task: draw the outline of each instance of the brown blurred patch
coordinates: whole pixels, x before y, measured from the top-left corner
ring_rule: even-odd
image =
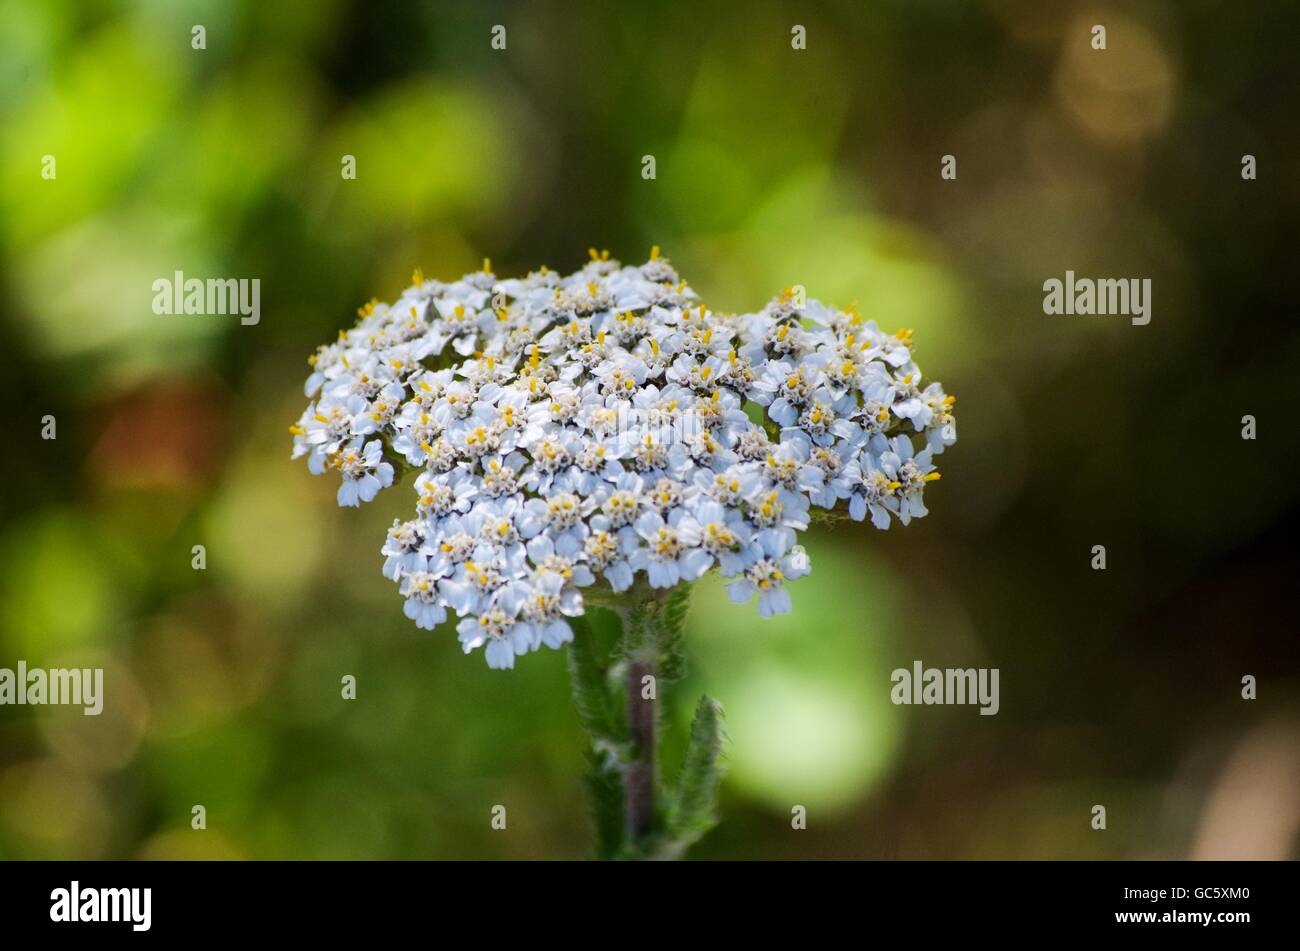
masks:
[[[1124,148],[1142,144],[1162,133],[1169,119],[1178,90],[1177,68],[1161,37],[1135,20],[1107,10],[1080,13],[1067,31],[1055,80],[1056,98],[1066,114],[1092,138],[1107,147]],[[1103,25],[1107,31],[1107,49],[1095,50],[1090,42],[1092,25]]]
[[[226,448],[229,395],[214,377],[192,379],[166,378],[117,396],[92,411],[107,422],[87,461],[90,474],[99,485],[107,489],[140,488],[194,488],[210,480]]]

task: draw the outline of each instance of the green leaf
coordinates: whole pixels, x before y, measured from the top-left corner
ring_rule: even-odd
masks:
[[[588,734],[591,745],[587,755],[588,769],[586,780],[590,793],[596,836],[596,856],[602,859],[616,858],[624,848],[623,792],[621,760],[626,730],[612,685],[608,665],[594,626],[585,616],[572,619],[575,635],[568,649],[573,701],[580,723]]]
[[[573,700],[581,725],[591,735],[594,743],[598,738],[613,742],[621,739],[614,705],[609,686],[607,663],[599,656],[594,629],[586,619],[581,617],[571,620],[576,634],[569,647],[568,654]]]
[[[660,608],[657,620],[660,652],[659,677],[661,683],[672,684],[682,679],[686,673],[685,622],[690,603],[692,584],[684,583],[673,588]]]
[[[599,750],[593,750],[588,753],[589,768],[586,779],[591,796],[592,811],[596,834],[596,857],[600,859],[611,859],[617,857],[622,849],[625,828],[623,810],[623,790],[621,772],[613,765],[609,755]]]
[[[691,727],[691,735],[668,820],[668,833],[676,850],[683,850],[710,830],[716,823],[716,801],[718,789],[724,772],[721,757],[724,740],[722,707],[719,703],[706,695],[701,697]]]

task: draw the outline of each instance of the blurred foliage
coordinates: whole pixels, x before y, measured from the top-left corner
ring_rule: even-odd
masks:
[[[664,762],[681,762],[696,696],[706,691],[723,705],[729,738],[721,824],[697,846],[698,857],[1140,857],[1222,853],[1224,830],[1295,858],[1300,676],[1294,605],[1297,434],[1287,385],[1297,376],[1294,4],[889,2],[694,4],[0,0],[0,381],[18,432],[0,500],[0,665],[104,665],[109,699],[100,718],[67,708],[0,707],[0,855],[7,857],[580,857],[591,853],[582,734],[569,699],[565,656],[546,650],[506,675],[462,655],[450,631],[416,631],[378,567],[383,528],[406,509],[400,487],[362,512],[337,510],[331,487],[289,460],[285,425],[299,414],[306,356],[371,296],[392,297],[415,267],[450,278],[491,256],[499,274],[576,266],[592,243],[634,262],[656,242],[716,307],[748,311],[788,284],[916,333],[920,365],[959,396],[960,436],[924,521],[886,535],[845,524],[810,540],[816,571],[793,588],[795,614],[765,623],[703,581],[688,619],[689,665]],[[1065,271],[1153,278],[1153,324],[1044,318],[1040,283]],[[891,706],[889,672],[918,658],[931,666],[999,666],[1002,712]],[[151,282],[174,272],[261,278],[263,320],[153,315]],[[1260,677],[1260,700],[1239,700],[1242,674]],[[1093,22],[1108,24],[1108,51],[1087,47]],[[1258,155],[1259,181],[1240,180],[1241,154]],[[1104,836],[1087,826],[1095,802],[1112,817]],[[1089,571],[1089,549],[1107,544],[1109,570]],[[1259,418],[1258,441],[1237,438],[1245,413]],[[958,180],[939,180],[943,154],[958,156]],[[496,803],[508,806],[508,832],[488,826]],[[790,49],[792,24],[807,26],[808,50]],[[488,46],[495,23],[507,25],[508,51]],[[808,808],[808,831],[790,830],[792,806]],[[208,830],[189,829],[193,804],[207,807]],[[190,569],[192,545],[207,546],[208,570]],[[343,675],[357,677],[357,700],[339,699]],[[342,155],[357,157],[356,181],[339,177]],[[58,440],[39,438],[44,415],[57,417]],[[206,26],[206,50],[191,49],[191,25]],[[1242,778],[1264,801],[1227,795]],[[657,179],[640,177],[645,154],[656,155]]]

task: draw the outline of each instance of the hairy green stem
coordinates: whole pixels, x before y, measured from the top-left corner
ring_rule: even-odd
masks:
[[[607,859],[677,858],[715,823],[714,805],[721,774],[721,707],[705,696],[698,704],[685,759],[675,781],[662,781],[657,756],[660,702],[666,689],[684,675],[683,627],[690,594],[689,585],[664,592],[641,584],[619,594],[600,588],[591,591],[586,603],[611,609],[619,621],[617,642],[611,647],[585,619],[575,619],[576,635],[568,653],[576,711],[592,742],[588,783],[592,794],[597,836],[596,855]]]

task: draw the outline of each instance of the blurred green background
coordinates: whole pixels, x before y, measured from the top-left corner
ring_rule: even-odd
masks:
[[[919,365],[958,396],[959,437],[929,498],[932,516],[902,531],[839,526],[808,538],[816,570],[792,588],[795,613],[764,624],[705,581],[690,618],[693,674],[677,691],[670,765],[699,691],[723,701],[731,740],[721,826],[693,851],[698,858],[1108,858],[1300,855],[1300,650],[1296,649],[1297,227],[1294,4],[1007,2],[477,3],[0,0],[0,383],[15,431],[0,495],[0,665],[105,666],[106,711],[0,706],[0,855],[7,857],[585,857],[589,847],[581,733],[570,705],[563,653],[542,651],[508,674],[461,655],[452,630],[418,632],[380,571],[383,531],[411,502],[403,487],[358,512],[335,507],[333,485],[288,458],[308,356],[373,295],[391,300],[416,268],[450,279],[491,257],[499,274],[579,266],[590,244],[637,263],[656,242],[714,307],[751,311],[787,284],[915,333]],[[913,662],[1001,668],[1001,712],[891,705],[889,673]],[[1041,284],[1064,273],[1153,279],[1153,322],[1043,316]],[[262,321],[153,315],[151,282],[174,273],[261,278]],[[1259,677],[1259,700],[1240,699],[1242,675]],[[1091,24],[1107,25],[1108,50],[1091,50]],[[957,156],[958,180],[940,180],[941,155]],[[1258,156],[1258,181],[1240,179],[1244,153]],[[358,677],[358,700],[340,700],[342,675]],[[1258,440],[1240,439],[1242,415],[1258,417]],[[206,806],[208,829],[190,830],[191,805]],[[1089,569],[1094,544],[1107,546],[1108,570]],[[488,825],[496,803],[508,806],[507,832]],[[1107,831],[1089,828],[1095,803],[1108,807]],[[191,570],[192,545],[207,546],[207,571]],[[507,27],[507,50],[489,48],[492,25]],[[808,830],[790,829],[794,804],[808,808]],[[57,441],[39,438],[44,415],[57,417]],[[356,156],[357,180],[341,180],[342,155]],[[791,49],[792,25],[807,27],[807,50]],[[206,50],[191,49],[192,25],[206,27]],[[642,156],[656,156],[657,179],[642,179]]]

